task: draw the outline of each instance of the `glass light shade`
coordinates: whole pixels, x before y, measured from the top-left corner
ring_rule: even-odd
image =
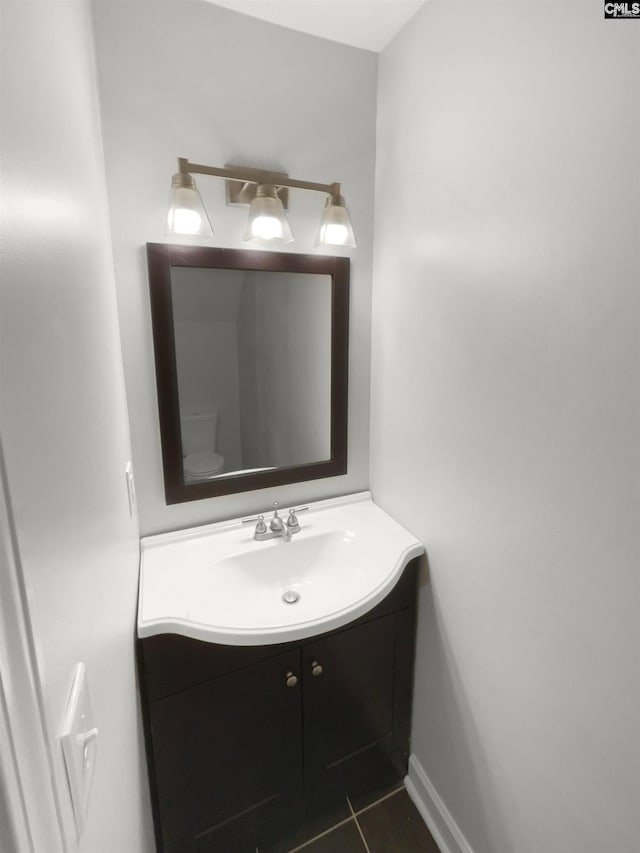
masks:
[[[348,210],[345,205],[344,196],[333,194],[327,197],[325,207],[322,214],[320,226],[314,242],[314,246],[330,246],[353,247],[357,246]]]
[[[288,243],[294,239],[284,211],[283,205],[276,193],[275,187],[268,185],[258,185],[256,195],[250,205],[247,226],[243,238],[243,242],[253,245],[268,246],[275,244]]]
[[[169,209],[167,221],[167,229],[169,233],[205,237],[213,237],[213,231],[201,198],[192,175],[178,173],[173,175],[169,203]]]

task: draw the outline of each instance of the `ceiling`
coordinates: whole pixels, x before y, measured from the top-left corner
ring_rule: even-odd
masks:
[[[289,28],[353,46],[377,52],[381,51],[423,4],[424,0],[208,0],[215,4],[241,13]]]

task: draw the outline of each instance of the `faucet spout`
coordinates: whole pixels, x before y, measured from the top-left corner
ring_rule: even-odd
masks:
[[[276,528],[272,527],[272,530],[285,542],[291,541],[292,535],[292,530],[281,519],[277,519],[279,523]]]
[[[290,527],[282,520],[278,514],[277,505],[277,501],[274,504],[275,509],[273,518],[272,518],[269,526],[273,536],[282,538],[283,542],[289,542],[291,539],[292,532]]]

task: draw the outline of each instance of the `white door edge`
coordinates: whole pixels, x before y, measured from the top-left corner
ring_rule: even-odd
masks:
[[[46,734],[41,687],[20,557],[13,522],[2,447],[0,442],[0,814],[4,818],[0,845],[23,853],[64,853],[66,847],[60,808],[53,782],[54,776],[49,743]]]

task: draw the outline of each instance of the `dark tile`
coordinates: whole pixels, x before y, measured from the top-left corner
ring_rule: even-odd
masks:
[[[416,808],[404,789],[357,815],[357,819],[371,853],[439,853],[439,849]]]
[[[260,853],[286,853],[327,830],[351,816],[351,812],[346,799],[322,802],[319,798],[309,804],[303,804],[286,818],[286,825],[283,830],[278,832],[276,841],[266,844],[259,844]]]
[[[354,820],[353,819],[348,822],[339,826],[317,840],[312,842],[303,848],[299,853],[365,853],[366,849]]]
[[[331,769],[332,783],[335,789],[340,789],[348,796],[355,811],[364,808],[401,784],[407,772],[406,760],[391,751],[388,739],[386,738],[372,745]]]
[[[393,792],[403,790],[404,786],[403,782],[395,778],[387,784],[378,787],[365,793],[356,795],[350,795],[349,800],[355,813],[375,803],[379,800]]]

